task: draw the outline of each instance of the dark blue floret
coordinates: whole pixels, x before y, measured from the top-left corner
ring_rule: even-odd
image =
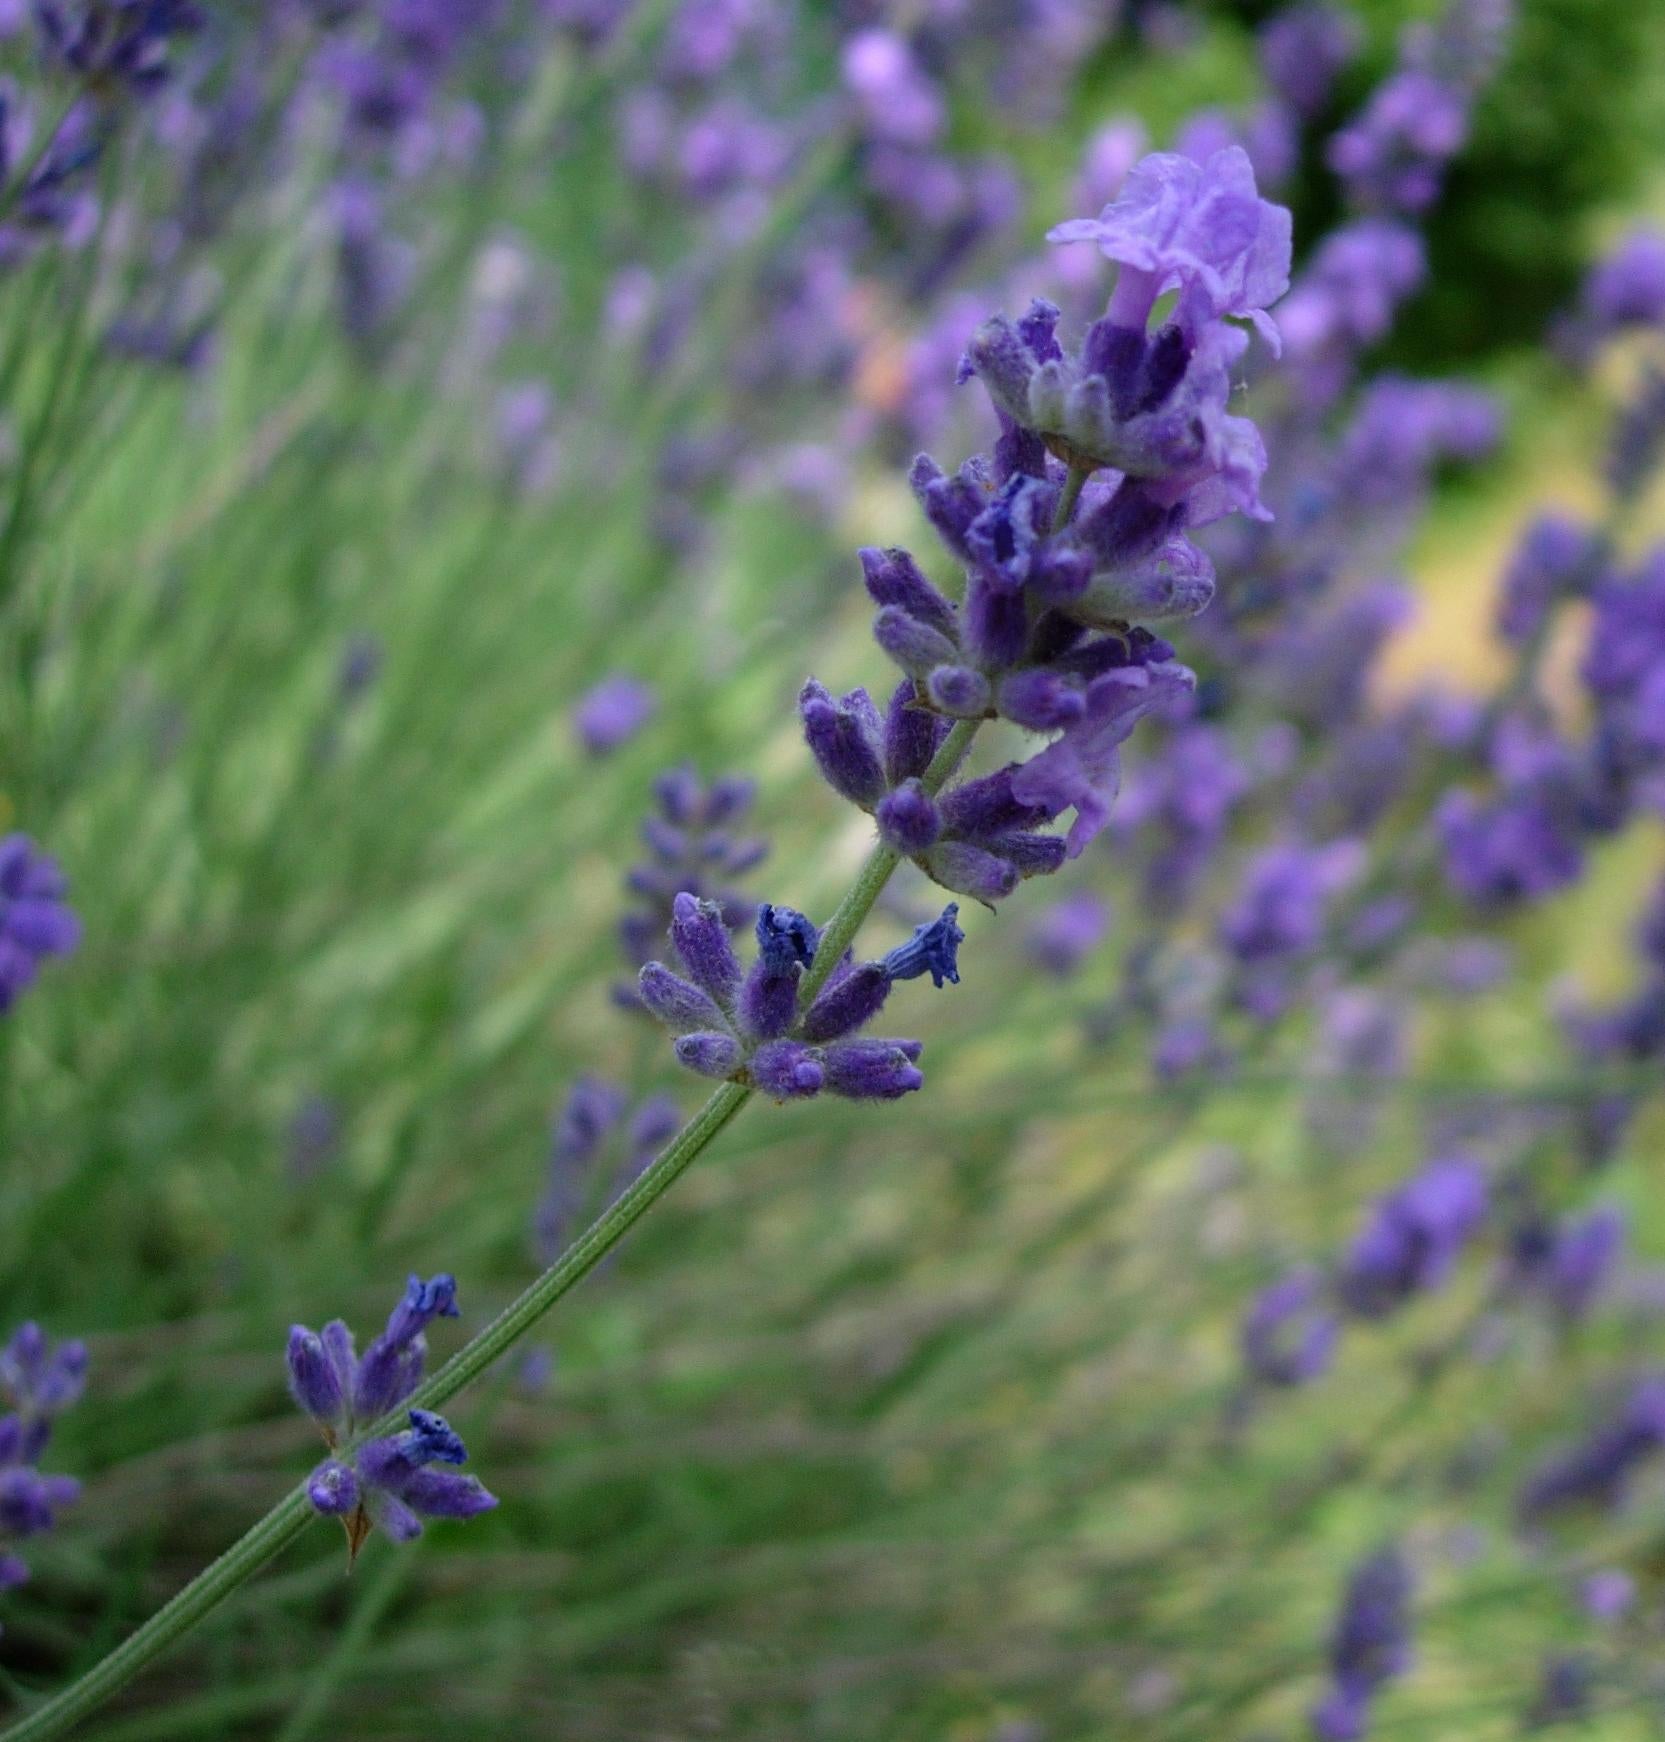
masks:
[[[791,908],[765,904],[760,909],[756,924],[756,934],[762,958],[770,972],[780,974],[788,973],[794,964],[807,969],[813,962],[819,938],[818,930],[805,915]]]
[[[882,964],[891,981],[910,980],[929,973],[934,986],[940,989],[945,982],[958,984],[960,977],[957,966],[957,949],[965,935],[956,923],[958,905],[950,902],[936,920],[918,927],[908,941],[890,952],[883,958]]]

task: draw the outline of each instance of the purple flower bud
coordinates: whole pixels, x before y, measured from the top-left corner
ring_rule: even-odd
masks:
[[[921,455],[915,461],[909,475],[909,481],[929,520],[948,548],[963,561],[971,560],[966,536],[986,505],[986,495],[974,477],[965,468],[953,478],[947,477],[927,455]]]
[[[996,584],[982,574],[974,574],[969,583],[966,606],[965,640],[968,650],[984,668],[998,670],[1013,666],[1022,658],[1029,633],[1028,607],[1023,591]],[[965,712],[964,706],[953,711]]]
[[[334,1427],[342,1420],[346,1402],[341,1376],[318,1335],[301,1325],[293,1325],[290,1332],[287,1354],[290,1389],[299,1406],[320,1423]]]
[[[1014,781],[1020,765],[1010,764],[988,775],[962,782],[944,794],[938,803],[946,829],[956,837],[978,842],[1028,828],[1050,820],[1045,808],[1019,799],[1014,792]]]
[[[758,1089],[778,1100],[810,1098],[820,1092],[824,1079],[823,1067],[811,1054],[808,1047],[797,1041],[776,1039],[759,1046],[749,1062],[750,1075]]]
[[[1020,880],[1018,869],[1009,861],[968,843],[959,841],[942,841],[921,856],[920,863],[930,877],[943,887],[992,906],[1010,894]]]
[[[988,680],[977,671],[965,666],[947,664],[937,666],[926,678],[927,693],[932,703],[945,714],[963,718],[984,718],[989,711],[992,695]]]
[[[718,1032],[703,1032],[678,1037],[674,1048],[677,1059],[684,1067],[705,1077],[722,1080],[732,1077],[741,1062],[741,1048],[732,1035]]]
[[[722,911],[716,905],[683,892],[674,899],[670,937],[691,978],[724,1009],[731,1006],[740,981],[741,969],[733,950]]]
[[[923,776],[950,729],[948,722],[919,703],[914,682],[905,678],[896,688],[888,708],[885,725],[885,764],[887,776],[893,786],[900,786],[909,779]]]
[[[308,1478],[307,1491],[311,1504],[320,1514],[339,1517],[351,1513],[359,1503],[358,1481],[353,1469],[341,1460],[329,1459],[319,1464]]]
[[[883,768],[883,728],[876,708],[866,690],[857,688],[836,702],[822,684],[810,679],[799,694],[799,706],[806,739],[824,778],[838,793],[863,809],[871,810],[883,796],[887,785]]]
[[[460,1438],[443,1417],[434,1412],[412,1409],[409,1413],[411,1439],[410,1454],[414,1461],[459,1464],[467,1461],[467,1452]]]
[[[880,963],[869,962],[858,965],[828,983],[806,1012],[800,1030],[803,1039],[814,1045],[839,1039],[863,1027],[877,1015],[886,1001],[894,976]]]
[[[917,779],[909,779],[881,800],[875,814],[881,838],[894,850],[910,857],[921,853],[935,843],[941,834],[942,820],[938,807]]]
[[[859,554],[869,595],[880,608],[893,607],[919,622],[937,631],[952,642],[956,635],[957,614],[954,605],[927,580],[911,555],[900,547],[884,551],[865,547]]]
[[[721,1028],[724,1018],[714,1002],[700,989],[671,972],[660,963],[651,962],[642,969],[638,979],[638,986],[643,1003],[660,1022],[678,1034]]]
[[[874,620],[873,631],[877,643],[897,665],[916,678],[922,678],[934,668],[952,664],[959,658],[959,650],[954,641],[933,626],[897,607],[887,606],[880,610]]]
[[[920,1089],[924,1077],[913,1062],[918,1056],[918,1043],[877,1040],[838,1041],[825,1049],[822,1056],[827,1091],[849,1099],[890,1100]]]
[[[404,1295],[390,1316],[384,1334],[389,1342],[404,1343],[420,1333],[437,1317],[460,1318],[460,1309],[457,1304],[455,1278],[448,1273],[439,1273],[426,1282],[416,1275],[410,1276]]]
[[[401,1485],[399,1499],[413,1511],[427,1517],[466,1520],[493,1509],[500,1503],[476,1477],[457,1475],[429,1468],[419,1468],[405,1478]]]

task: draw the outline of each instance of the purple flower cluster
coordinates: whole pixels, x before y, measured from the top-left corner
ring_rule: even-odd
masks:
[[[118,91],[142,96],[156,91],[169,77],[169,46],[173,38],[195,34],[205,27],[206,13],[191,0],[73,0],[69,5],[56,0],[37,0],[34,15],[43,50],[50,60],[95,93]]]
[[[1463,1250],[1484,1223],[1489,1203],[1485,1172],[1471,1157],[1458,1156],[1433,1160],[1404,1184],[1381,1199],[1342,1259],[1338,1281],[1340,1295],[1353,1313],[1369,1319],[1386,1316],[1416,1294],[1440,1288],[1450,1277]]]
[[[702,1077],[742,1083],[782,1101],[812,1098],[822,1092],[856,1100],[889,1100],[918,1089],[924,1080],[916,1065],[923,1047],[915,1040],[857,1038],[858,1032],[879,1014],[895,982],[930,975],[935,986],[958,982],[957,948],[962,938],[952,903],[937,920],[917,928],[912,938],[879,960],[855,964],[848,954],[834,966],[814,998],[800,1013],[799,982],[815,960],[820,938],[812,923],[792,909],[763,904],[755,921],[758,952],[752,967],[743,973],[718,905],[682,893],[676,900],[669,934],[686,979],[658,961],[643,968],[638,985],[643,1003],[674,1035],[677,1060]]]
[[[546,1190],[534,1217],[535,1246],[543,1263],[552,1262],[567,1245],[580,1215],[600,1185],[610,1201],[630,1186],[679,1128],[682,1116],[675,1102],[667,1095],[650,1095],[633,1109],[623,1088],[587,1075],[577,1081],[557,1116],[552,1137]]]
[[[1330,1645],[1331,1688],[1310,1714],[1315,1742],[1358,1742],[1367,1729],[1371,1705],[1382,1687],[1409,1671],[1412,1653],[1409,1610],[1414,1588],[1411,1570],[1400,1550],[1390,1545],[1363,1561],[1350,1576]]]
[[[1665,1380],[1654,1376],[1636,1384],[1617,1411],[1579,1441],[1547,1458],[1524,1484],[1517,1499],[1523,1521],[1537,1523],[1554,1513],[1577,1506],[1612,1508],[1622,1503],[1639,1468],[1665,1448]]]
[[[1295,1269],[1263,1290],[1249,1305],[1238,1330],[1244,1372],[1257,1385],[1285,1388],[1307,1383],[1326,1372],[1334,1360],[1344,1316],[1366,1321],[1385,1319],[1420,1294],[1433,1292],[1447,1284],[1461,1256],[1485,1223],[1491,1198],[1485,1170],[1469,1155],[1438,1157],[1376,1202],[1356,1236],[1328,1272],[1315,1267]],[[1571,1259],[1568,1273],[1581,1261]]]
[[[56,861],[40,851],[28,836],[15,833],[0,839],[0,1014],[7,1012],[34,981],[43,960],[72,953],[80,939],[80,922],[66,901],[67,882]]]
[[[951,601],[904,550],[862,552],[878,642],[906,675],[883,714],[864,689],[836,698],[812,681],[799,699],[806,736],[829,785],[875,816],[883,839],[945,887],[990,903],[1081,852],[1106,824],[1119,781],[1118,750],[1140,718],[1181,698],[1194,682],[1166,644],[1135,620],[1193,615],[1213,596],[1212,567],[1185,533],[1235,511],[1263,515],[1255,489],[1265,461],[1254,425],[1229,413],[1230,367],[1248,341],[1232,319],[1247,318],[1275,343],[1267,307],[1288,287],[1289,213],[1259,198],[1247,157],[1228,149],[1201,165],[1176,155],[1146,157],[1099,219],[1061,226],[1054,240],[1092,240],[1119,268],[1108,310],[1070,356],[1058,341],[1059,309],[1037,301],[1020,320],[992,319],[972,339],[962,370],[981,379],[1001,420],[996,449],[949,474],[925,457],[910,476],[925,514],[966,575],[963,600]],[[932,767],[953,721],[994,718],[1057,737],[1028,760],[938,794],[942,774]],[[1148,330],[1158,297],[1178,290],[1171,317]],[[1062,841],[1045,829],[1068,809],[1075,821]]]
[[[297,1403],[317,1424],[331,1453],[308,1477],[307,1494],[318,1513],[341,1518],[354,1557],[372,1528],[379,1525],[396,1541],[409,1540],[422,1532],[422,1517],[468,1518],[498,1504],[474,1477],[450,1474],[431,1466],[464,1463],[467,1455],[461,1441],[440,1416],[420,1409],[410,1409],[408,1429],[352,1444],[353,1436],[408,1399],[420,1384],[426,1359],[426,1328],[437,1318],[459,1316],[454,1278],[442,1273],[427,1281],[413,1275],[382,1331],[359,1357],[351,1330],[338,1319],[316,1333],[298,1324],[290,1329],[287,1358],[290,1389]]]
[[[69,1340],[52,1344],[36,1323],[22,1325],[0,1351],[0,1390],[11,1409],[0,1420],[0,1592],[14,1588],[29,1578],[29,1568],[11,1545],[53,1528],[59,1510],[79,1497],[80,1484],[71,1477],[44,1473],[38,1466],[50,1440],[54,1419],[80,1398],[85,1382],[88,1355],[82,1342]]]
[[[654,783],[656,810],[642,821],[641,834],[649,856],[629,869],[625,886],[638,905],[619,922],[620,949],[634,974],[653,959],[672,920],[675,901],[682,893],[717,905],[730,932],[737,932],[755,919],[756,905],[736,884],[766,859],[770,844],[761,836],[736,835],[733,830],[745,820],[755,800],[755,784],[740,776],[724,776],[704,785],[691,766],[685,764],[661,774]],[[634,984],[614,986],[614,999],[627,1008],[642,1008]]]
[[[1376,90],[1363,112],[1330,141],[1329,162],[1357,206],[1375,211],[1421,213],[1436,201],[1446,168],[1466,142],[1474,96],[1496,68],[1513,18],[1510,0],[1454,0],[1437,22],[1409,26],[1402,40],[1399,69]]]

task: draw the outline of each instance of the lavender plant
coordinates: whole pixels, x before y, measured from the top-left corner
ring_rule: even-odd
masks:
[[[1441,484],[1498,444],[1499,408],[1467,385],[1379,373],[1373,357],[1429,277],[1421,234],[1498,49],[1499,10],[1470,4],[1408,34],[1395,71],[1326,150],[1318,125],[1358,91],[1348,21],[1301,6],[1261,35],[1266,91],[1189,117],[1153,159],[1125,124],[1090,142],[1072,222],[1046,261],[1018,260],[1019,179],[967,126],[968,82],[987,87],[1018,131],[1096,57],[1104,9],[927,8],[900,21],[858,4],[815,19],[818,86],[771,6],[267,7],[248,33],[190,35],[135,8],[86,9],[88,66],[126,29],[132,78],[53,73],[84,119],[52,135],[49,187],[19,176],[13,286],[47,299],[85,274],[97,352],[19,365],[33,524],[116,525],[158,538],[118,592],[66,540],[7,551],[18,667],[19,808],[72,866],[105,978],[156,990],[144,1025],[189,1043],[137,1053],[122,1100],[75,974],[6,1018],[37,1192],[7,1200],[22,1273],[101,1192],[146,1133],[180,1150],[142,1192],[150,1334],[139,1391],[183,1341],[194,1434],[246,1423],[203,1382],[215,1332],[172,1330],[197,1257],[219,1301],[300,1286],[267,1230],[297,1231],[337,1290],[386,1245],[517,1251],[531,1187],[487,1190],[486,1157],[535,1155],[550,1065],[609,1045],[594,1003],[633,755],[600,761],[656,717],[702,758],[752,742],[785,864],[832,863],[856,830],[870,855],[826,925],[742,888],[764,849],[736,835],[752,789],[676,770],[658,785],[619,938],[633,980],[614,1000],[671,1028],[670,1060],[718,1086],[682,1128],[651,1053],[576,1079],[556,1123],[533,1237],[549,1271],[431,1378],[420,1336],[454,1291],[419,1281],[361,1360],[339,1323],[291,1340],[291,1383],[330,1455],[252,1534],[17,1734],[61,1735],[322,1514],[394,1537],[490,1507],[438,1408],[493,1368],[759,1093],[817,1111],[750,1122],[729,1153],[769,1174],[705,1173],[669,1264],[605,1322],[609,1402],[585,1395],[583,1336],[548,1393],[491,1396],[492,1477],[527,1536],[548,1519],[574,1553],[518,1557],[507,1602],[547,1592],[564,1664],[607,1635],[606,1577],[668,1650],[659,1706],[623,1683],[603,1722],[643,1728],[706,1705],[738,1736],[792,1726],[786,1671],[689,1652],[681,1618],[708,1605],[723,1636],[757,1580],[784,1635],[794,1581],[711,1524],[733,1458],[759,1533],[777,1472],[815,1593],[817,1653],[851,1652],[874,1681],[835,1722],[1019,1734],[1031,1707],[1066,1729],[1222,1735],[1300,1723],[1336,1738],[1429,1715],[1442,1679],[1412,1674],[1410,1631],[1472,1632],[1463,1680],[1533,1726],[1634,1698],[1653,1431],[1647,1230],[1632,1201],[1661,1041],[1654,915],[1611,977],[1559,997],[1560,1043],[1533,1015],[1567,903],[1629,911],[1616,856],[1641,854],[1658,801],[1656,556],[1635,552],[1663,420],[1644,370],[1609,446],[1610,511],[1535,518],[1502,576],[1497,683],[1474,695],[1405,685],[1411,543]],[[866,462],[920,445],[974,460],[910,471],[939,551],[861,555],[893,687],[799,692],[809,759],[855,819],[779,802],[794,753],[754,732],[783,660],[845,657],[814,574],[827,528],[872,512],[882,541],[907,535]],[[297,1700],[263,1638],[246,1710],[284,1709],[289,1742],[355,1677],[383,1730],[490,1658],[496,1584],[376,1662],[363,1647],[411,1563],[389,1547]],[[141,488],[103,492],[96,442],[172,396],[245,444],[181,490],[160,451]],[[1605,262],[1556,336],[1568,368],[1659,330],[1658,253],[1643,236]],[[930,1118],[872,1107],[922,1088],[920,1042],[871,1038],[897,980],[958,983],[961,927],[1035,875],[1061,879],[1033,922],[977,927],[961,996],[932,1001]],[[60,885],[31,848],[9,910],[20,974],[76,939]],[[1287,218],[1261,197],[1331,161],[1348,215],[1289,278]],[[326,715],[297,734],[263,690],[289,598],[325,655],[298,685]],[[591,1465],[678,1501],[616,1533],[581,1522]],[[735,1397],[721,1434],[641,1431],[659,1385]],[[224,1184],[295,1109],[296,1191]],[[549,176],[563,193],[537,237],[507,228],[497,190]],[[931,1669],[888,1667],[869,1637],[931,1613]],[[717,1386],[690,1326],[718,1299],[742,1352]],[[1504,1689],[1501,1605],[1556,1647]],[[133,1508],[195,1555],[219,1519],[211,1485],[186,1525]],[[802,1406],[764,1421],[752,1377],[780,1361]],[[707,1215],[735,1286],[688,1286]],[[1333,1551],[1360,1555],[1323,1661]],[[415,1093],[423,1033],[443,1037],[445,1095]],[[906,1126],[923,1216],[882,1159]],[[127,1403],[97,1490],[129,1480]],[[517,1446],[560,1443],[548,1501]],[[881,900],[902,919],[895,949],[860,935]],[[1142,7],[1134,28],[1156,43],[1178,15]],[[331,293],[342,345],[305,321]]]
[[[1002,416],[1000,444],[951,478],[924,461],[912,473],[925,513],[967,572],[963,601],[939,593],[904,553],[863,558],[881,644],[908,674],[885,726],[862,690],[837,704],[815,683],[803,695],[804,730],[819,766],[834,788],[877,815],[880,837],[846,898],[821,929],[795,910],[764,904],[757,913],[758,959],[743,975],[723,907],[681,890],[672,904],[670,936],[688,978],[649,962],[639,980],[642,1001],[676,1033],[679,1062],[722,1086],[588,1231],[496,1320],[424,1383],[422,1329],[455,1307],[450,1277],[413,1286],[361,1361],[343,1324],[291,1332],[289,1366],[295,1397],[320,1426],[333,1455],[225,1555],[83,1679],[13,1729],[18,1737],[59,1735],[233,1591],[316,1512],[343,1518],[353,1554],[374,1522],[399,1539],[420,1531],[419,1515],[467,1516],[494,1503],[478,1484],[430,1468],[464,1459],[462,1443],[430,1406],[447,1400],[502,1354],[611,1249],[758,1090],[780,1101],[831,1094],[885,1101],[921,1087],[918,1042],[856,1039],[899,980],[958,981],[956,904],[880,960],[855,965],[846,952],[907,850],[935,881],[990,901],[1008,894],[1021,876],[1052,872],[1102,831],[1115,792],[1118,748],[1149,708],[1193,682],[1165,645],[1128,617],[1172,599],[1171,571],[1203,571],[1183,532],[1235,511],[1262,512],[1255,489],[1265,461],[1254,426],[1228,412],[1229,364],[1246,342],[1231,318],[1251,318],[1269,341],[1277,336],[1266,310],[1288,284],[1288,215],[1259,198],[1245,154],[1230,148],[1200,167],[1174,155],[1150,158],[1088,231],[1119,270],[1108,308],[1068,359],[1055,336],[1058,311],[1040,304],[1020,323],[991,322],[967,355]],[[955,779],[985,717],[1059,736],[1029,758],[982,777]],[[1164,293],[1178,292],[1172,318],[1151,330],[1151,310]],[[1076,816],[1067,839],[1043,829],[1070,808]]]

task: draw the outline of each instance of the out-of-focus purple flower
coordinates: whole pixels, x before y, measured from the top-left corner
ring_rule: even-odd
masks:
[[[1224,109],[1205,109],[1193,112],[1174,140],[1174,152],[1204,165],[1217,153],[1237,146],[1247,155],[1259,185],[1275,188],[1289,180],[1298,165],[1299,147],[1295,116],[1282,102],[1267,101],[1235,114]]]
[[[1624,1618],[1634,1605],[1637,1594],[1636,1582],[1628,1573],[1616,1568],[1607,1568],[1591,1574],[1579,1586],[1579,1603],[1592,1619],[1605,1624],[1611,1624]]]
[[[751,923],[757,907],[736,884],[768,856],[768,841],[758,836],[737,836],[733,829],[746,817],[755,799],[754,783],[738,776],[721,777],[704,786],[690,765],[682,765],[659,776],[655,783],[656,811],[643,821],[641,834],[650,855],[627,872],[626,887],[639,904],[619,922],[621,949],[633,972],[646,965],[660,946],[672,918],[675,898],[685,892],[717,904],[731,933]],[[634,986],[615,985],[614,1000],[627,1008],[643,1008]]]
[[[1617,503],[1632,504],[1657,469],[1665,449],[1665,370],[1650,361],[1614,424],[1603,471]]]
[[[866,130],[873,137],[908,146],[928,146],[940,136],[946,120],[943,102],[916,60],[906,40],[893,31],[875,28],[858,32],[845,43],[842,53],[842,72],[845,85],[857,101]]]
[[[384,655],[383,645],[379,638],[367,632],[358,632],[349,637],[341,653],[337,679],[337,692],[344,706],[359,700],[372,687],[380,673]]]
[[[195,34],[205,26],[204,11],[188,0],[36,0],[35,18],[42,45],[48,56],[90,88],[118,88],[138,97],[154,92],[169,76],[169,45],[174,38]]]
[[[601,1154],[626,1110],[627,1098],[622,1088],[586,1075],[576,1082],[556,1118],[551,1146],[548,1182],[533,1223],[539,1256],[547,1264],[563,1250],[574,1229]]]
[[[555,1120],[546,1189],[534,1218],[534,1241],[540,1261],[550,1264],[570,1243],[588,1201],[598,1209],[604,1195],[610,1201],[629,1187],[681,1125],[680,1110],[666,1095],[649,1096],[631,1112],[623,1089],[588,1075],[577,1081]]]
[[[1588,276],[1582,292],[1582,311],[1598,339],[1631,326],[1656,326],[1665,323],[1665,232],[1647,226],[1630,232],[1604,256]]]
[[[65,1339],[53,1345],[39,1325],[32,1321],[24,1323],[0,1351],[0,1386],[10,1404],[29,1424],[47,1422],[77,1401],[85,1388],[88,1356],[85,1344],[77,1339]]]
[[[1138,762],[1118,800],[1112,826],[1120,840],[1141,847],[1147,855],[1141,877],[1145,903],[1155,912],[1176,912],[1184,908],[1212,861],[1230,820],[1252,788],[1249,770],[1228,735],[1214,724],[1193,721],[1178,725]]]
[[[1566,515],[1550,513],[1535,518],[1522,533],[1501,583],[1497,619],[1499,633],[1508,641],[1522,645],[1541,632],[1556,604],[1590,592],[1601,573],[1605,551],[1602,541],[1593,530]]]
[[[1363,218],[1341,227],[1326,236],[1279,306],[1278,321],[1288,352],[1297,363],[1306,364],[1328,354],[1352,355],[1386,336],[1400,303],[1421,285],[1426,273],[1425,249],[1419,235],[1406,225],[1384,218]]]
[[[26,834],[16,833],[0,838],[0,1015],[10,1010],[20,995],[32,984],[44,959],[71,954],[81,936],[80,922],[67,901],[67,882],[55,859],[43,854]]]
[[[1650,1377],[1636,1385],[1618,1412],[1580,1441],[1547,1459],[1525,1483],[1518,1498],[1519,1512],[1527,1522],[1537,1521],[1554,1512],[1578,1505],[1611,1508],[1623,1502],[1638,1467],[1665,1446],[1665,1380]]]
[[[1262,850],[1246,866],[1236,895],[1221,915],[1218,928],[1220,942],[1242,963],[1250,966],[1287,960],[1308,954],[1320,944],[1331,901],[1358,877],[1364,866],[1364,851],[1358,842],[1340,841],[1314,846],[1294,841]]]
[[[1367,387],[1343,436],[1340,458],[1344,472],[1369,498],[1381,502],[1412,499],[1434,464],[1446,461],[1471,463],[1487,456],[1497,444],[1501,426],[1496,402],[1490,394],[1458,383],[1413,380],[1384,374]]]
[[[342,1132],[341,1110],[337,1102],[324,1094],[312,1093],[303,1098],[290,1118],[287,1135],[287,1154],[290,1173],[296,1181],[303,1182],[314,1179],[338,1154]]]
[[[1559,1651],[1551,1654],[1544,1660],[1538,1692],[1525,1718],[1525,1727],[1530,1730],[1574,1722],[1589,1713],[1595,1680],[1595,1665],[1589,1653]]]
[[[1461,1156],[1437,1159],[1377,1203],[1365,1225],[1343,1256],[1338,1283],[1340,1296],[1349,1309],[1363,1318],[1385,1317],[1417,1293],[1437,1289],[1448,1279],[1465,1247],[1483,1225],[1489,1203],[1485,1173],[1475,1161]]]
[[[1348,66],[1358,51],[1361,35],[1357,20],[1335,7],[1315,1],[1287,6],[1272,16],[1259,32],[1259,58],[1266,80],[1281,99],[1303,118],[1315,117],[1327,106],[1338,75]]]
[[[354,174],[337,183],[329,201],[337,232],[337,292],[342,325],[350,341],[367,357],[378,356],[410,291],[416,274],[413,249],[387,227],[384,198],[367,178]]]
[[[1340,1332],[1340,1322],[1327,1303],[1323,1276],[1312,1270],[1299,1270],[1266,1287],[1254,1300],[1240,1325],[1239,1342],[1245,1369],[1259,1383],[1288,1388],[1312,1381],[1329,1369]]]
[[[1585,1316],[1610,1279],[1623,1251],[1626,1230],[1625,1215],[1614,1206],[1604,1206],[1583,1217],[1553,1222],[1530,1216],[1514,1229],[1509,1248],[1509,1279],[1517,1287],[1539,1295],[1563,1318],[1574,1321]]]
[[[1042,910],[1026,930],[1024,942],[1028,957],[1045,971],[1063,979],[1074,975],[1106,936],[1110,922],[1110,910],[1103,898],[1090,889],[1078,889]]]
[[[1444,853],[1446,876],[1461,895],[1480,906],[1499,907],[1538,900],[1576,880],[1583,866],[1584,772],[1575,753],[1544,724],[1512,713],[1499,723],[1489,748],[1496,789],[1487,797],[1466,789],[1448,792],[1434,812]]]
[[[1513,16],[1510,0],[1452,0],[1437,22],[1409,26],[1402,38],[1399,68],[1375,90],[1361,115],[1329,141],[1328,161],[1356,205],[1369,209],[1418,213],[1427,209],[1438,196],[1446,167],[1466,143],[1473,97],[1495,69]]]
[[[0,1388],[14,1412],[0,1417],[0,1593],[26,1581],[30,1572],[24,1560],[12,1550],[11,1542],[51,1530],[61,1509],[77,1500],[81,1486],[74,1478],[44,1473],[36,1466],[49,1443],[55,1418],[78,1399],[84,1388],[87,1364],[86,1346],[75,1339],[52,1344],[36,1323],[25,1323],[0,1350]]]
[[[573,711],[573,726],[589,755],[600,757],[612,753],[636,736],[654,716],[658,706],[657,696],[648,684],[627,674],[615,673],[603,678],[581,697]]]
[[[554,396],[547,383],[533,379],[508,384],[498,391],[493,408],[492,443],[496,465],[512,489],[523,496],[537,496],[546,493],[555,482],[560,462],[560,446],[553,432]]]
[[[1366,1559],[1351,1574],[1330,1646],[1331,1689],[1310,1714],[1316,1742],[1358,1742],[1367,1728],[1371,1701],[1381,1686],[1406,1674],[1411,1665],[1410,1604],[1414,1588],[1411,1571],[1399,1549],[1389,1546]]]

